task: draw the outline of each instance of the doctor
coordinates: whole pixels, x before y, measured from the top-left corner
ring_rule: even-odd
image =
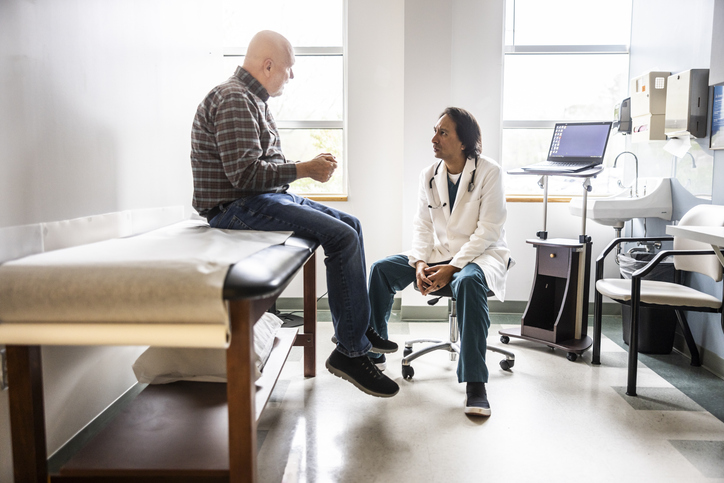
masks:
[[[485,363],[486,343],[490,322],[486,290],[491,289],[500,300],[504,299],[507,268],[510,255],[505,239],[504,225],[507,215],[500,165],[481,154],[481,132],[475,117],[464,109],[449,107],[441,115],[434,128],[432,143],[434,156],[439,160],[423,170],[420,176],[418,210],[415,217],[412,250],[380,260],[372,266],[369,285],[371,308],[370,325],[385,339],[388,335],[387,326],[395,294],[414,281],[424,296],[449,284],[457,301],[460,332],[460,357],[457,370],[458,381],[466,383],[465,414],[489,416],[491,412],[485,387],[489,374]],[[383,355],[373,360],[383,369],[385,361]]]

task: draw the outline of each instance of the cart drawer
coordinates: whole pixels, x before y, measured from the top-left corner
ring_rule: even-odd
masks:
[[[568,278],[570,248],[566,247],[544,246],[542,245],[538,247],[538,274],[564,278]]]

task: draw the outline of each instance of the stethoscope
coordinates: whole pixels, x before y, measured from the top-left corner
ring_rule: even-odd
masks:
[[[439,168],[443,161],[442,159],[436,167],[433,175],[429,181],[429,187],[433,195],[433,201],[436,197],[437,190],[433,190],[433,183],[438,173]],[[478,155],[475,158],[474,170],[472,171],[471,180],[468,185],[467,191],[471,193],[474,187],[475,177],[478,161]],[[437,203],[434,207],[433,205],[428,205],[428,209],[440,209],[447,205],[447,203],[440,203],[439,196],[438,194],[437,199]]]

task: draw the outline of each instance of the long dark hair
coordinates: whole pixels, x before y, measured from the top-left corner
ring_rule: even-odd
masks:
[[[468,111],[464,109],[455,107],[447,107],[439,117],[440,118],[446,115],[452,119],[456,126],[456,134],[463,145],[466,158],[475,158],[481,155],[482,149],[481,131],[478,123],[474,116]]]

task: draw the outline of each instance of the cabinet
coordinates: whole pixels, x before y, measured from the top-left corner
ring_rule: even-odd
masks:
[[[500,330],[501,342],[508,343],[510,337],[519,338],[547,344],[551,347],[567,350],[569,360],[575,361],[580,354],[591,346],[593,340],[587,336],[588,305],[591,241],[583,242],[566,239],[553,239],[547,240],[531,239],[526,241],[535,247],[536,251],[535,275],[528,303],[522,318],[520,328]]]

